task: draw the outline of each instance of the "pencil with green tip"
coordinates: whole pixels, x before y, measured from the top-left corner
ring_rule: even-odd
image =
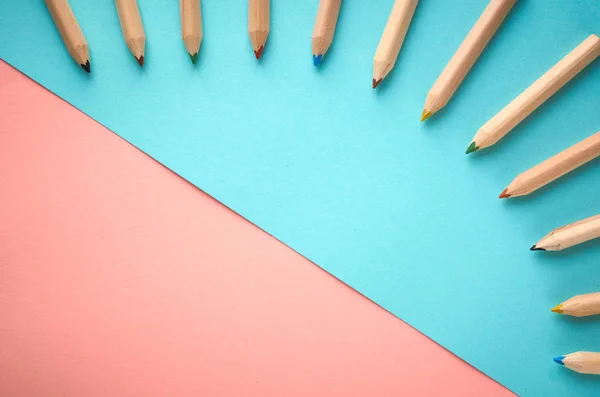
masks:
[[[596,352],[589,352],[581,351],[578,352],[556,357],[553,359],[556,363],[564,366],[576,372],[584,374],[593,374],[597,375],[600,374],[600,353]]]
[[[551,232],[530,248],[533,251],[559,251],[600,237],[600,214],[598,214],[556,229]]]
[[[201,9],[200,0],[180,0],[180,8],[181,24],[182,38],[186,49],[190,57],[192,63],[195,64],[197,59],[201,43],[203,37],[202,24]]]
[[[333,40],[334,35],[340,9],[342,0],[320,0],[312,36],[312,42],[313,62],[314,66],[318,66],[322,61],[325,54],[331,45]]]
[[[534,111],[589,64],[600,55],[600,38],[594,34],[592,34],[536,81],[493,117],[479,129],[466,150],[468,154],[495,144],[513,129],[517,125]]]
[[[575,296],[559,304],[550,310],[553,312],[576,317],[583,317],[600,314],[600,292],[594,292]]]

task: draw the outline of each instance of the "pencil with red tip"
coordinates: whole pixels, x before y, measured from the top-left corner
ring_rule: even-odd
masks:
[[[312,44],[313,62],[314,66],[320,65],[326,52],[327,52],[332,43],[340,9],[342,0],[320,0],[312,36]]]
[[[138,5],[137,0],[115,0],[118,15],[125,42],[141,68],[143,66],[145,58],[145,47],[146,37]]]
[[[248,27],[250,39],[256,59],[260,59],[264,49],[270,30],[270,0],[249,0],[248,5]]]
[[[195,64],[197,59],[203,35],[202,28],[202,22],[200,0],[180,0],[180,10],[181,22],[182,38],[186,49],[190,57],[192,63]]]

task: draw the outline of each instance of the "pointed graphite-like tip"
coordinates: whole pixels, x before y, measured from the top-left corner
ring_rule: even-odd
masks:
[[[421,122],[422,122],[429,118],[429,117],[433,114],[425,109],[423,109],[421,117]]]
[[[479,150],[479,147],[477,147],[476,143],[473,141],[468,147],[466,151],[466,154],[469,154],[478,150]]]
[[[507,188],[502,191],[502,192],[499,196],[499,198],[507,198],[511,197],[511,195],[507,193],[508,188]]]
[[[88,73],[92,72],[91,71],[90,61],[89,60],[84,64],[80,64],[81,67]]]
[[[562,307],[562,303],[560,304],[559,304],[551,309],[552,312],[559,313],[563,313]]]
[[[534,244],[530,249],[532,251],[545,251],[545,249],[544,248],[540,248],[538,247]]]
[[[140,56],[138,59],[136,56],[136,59],[140,67],[142,67],[144,63],[144,56]]]
[[[261,56],[264,48],[264,46],[262,46],[256,51],[254,51],[255,56],[257,60],[260,59]]]
[[[374,77],[372,80],[372,85],[373,89],[374,89],[381,83],[382,79],[376,80]]]
[[[321,62],[323,57],[323,54],[318,54],[320,55],[313,54],[313,62],[314,66],[318,66]]]
[[[195,66],[197,60],[198,54],[199,53],[194,53],[196,54],[189,54],[191,61]]]
[[[553,361],[561,365],[564,365],[563,359],[564,361],[565,356],[559,356],[554,358],[553,357]]]

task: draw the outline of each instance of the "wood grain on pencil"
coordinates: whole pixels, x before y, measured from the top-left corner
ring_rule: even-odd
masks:
[[[270,31],[270,0],[249,0],[248,5],[248,27],[250,39],[256,59],[260,59]]]
[[[575,296],[559,304],[550,310],[553,312],[576,317],[582,317],[600,314],[600,292],[594,292]]]
[[[600,353],[596,352],[589,352],[582,351],[569,354],[563,356],[559,356],[553,359],[555,362],[568,368],[576,372],[584,374],[600,374]]]
[[[89,47],[81,29],[67,0],[45,0],[46,5],[52,18],[67,49],[72,58],[89,74],[91,70],[89,55]]]
[[[468,148],[467,154],[492,145],[497,142],[569,81],[591,62],[600,55],[600,38],[592,34],[510,103],[479,129]]]
[[[312,36],[312,42],[313,62],[315,66],[318,66],[322,61],[324,55],[332,44],[341,4],[341,0],[320,0]]]
[[[481,15],[465,38],[428,93],[420,121],[423,121],[446,105],[467,74],[498,28],[516,1],[517,0],[491,0]]]
[[[125,41],[129,49],[141,67],[143,65],[145,57],[145,47],[146,37],[138,5],[137,0],[115,0],[119,19]]]
[[[556,229],[551,232],[530,248],[533,251],[559,251],[600,237],[600,214],[599,214]]]
[[[500,198],[506,198],[526,195],[540,188],[588,162],[600,156],[600,131],[548,159],[517,176],[500,195]]]
[[[373,71],[372,85],[375,89],[379,83],[384,79],[394,66],[416,8],[419,0],[396,0],[394,4],[376,51],[373,62]]]
[[[197,63],[196,62],[203,36],[202,25],[201,7],[200,0],[180,0],[180,12],[182,37],[185,47],[193,64]]]

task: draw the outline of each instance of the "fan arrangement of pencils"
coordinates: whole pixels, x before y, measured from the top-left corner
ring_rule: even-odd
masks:
[[[468,154],[494,145],[595,59],[600,55],[600,38],[592,34],[494,116],[479,129],[466,150]],[[420,121],[428,119],[447,104],[517,0],[491,0],[427,94]],[[548,184],[600,155],[600,131],[517,176],[498,197],[507,198],[527,195]],[[374,56],[372,85],[375,89],[393,69],[419,0],[395,0],[394,4]],[[70,55],[87,73],[91,71],[88,45],[67,0],[44,0]],[[600,214],[554,230],[531,247],[532,251],[558,251],[600,237]],[[125,42],[140,66],[144,64],[146,38],[137,0],[114,0]],[[332,43],[342,0],[320,0],[312,37],[313,64],[319,66]],[[196,62],[202,39],[202,25],[200,0],[180,0],[182,39],[193,64]],[[248,28],[250,40],[256,59],[261,58],[270,30],[270,0],[248,0]],[[553,308],[553,312],[579,317],[600,314],[600,292],[573,297]],[[600,374],[600,353],[577,352],[554,358],[555,362],[581,373]]]

